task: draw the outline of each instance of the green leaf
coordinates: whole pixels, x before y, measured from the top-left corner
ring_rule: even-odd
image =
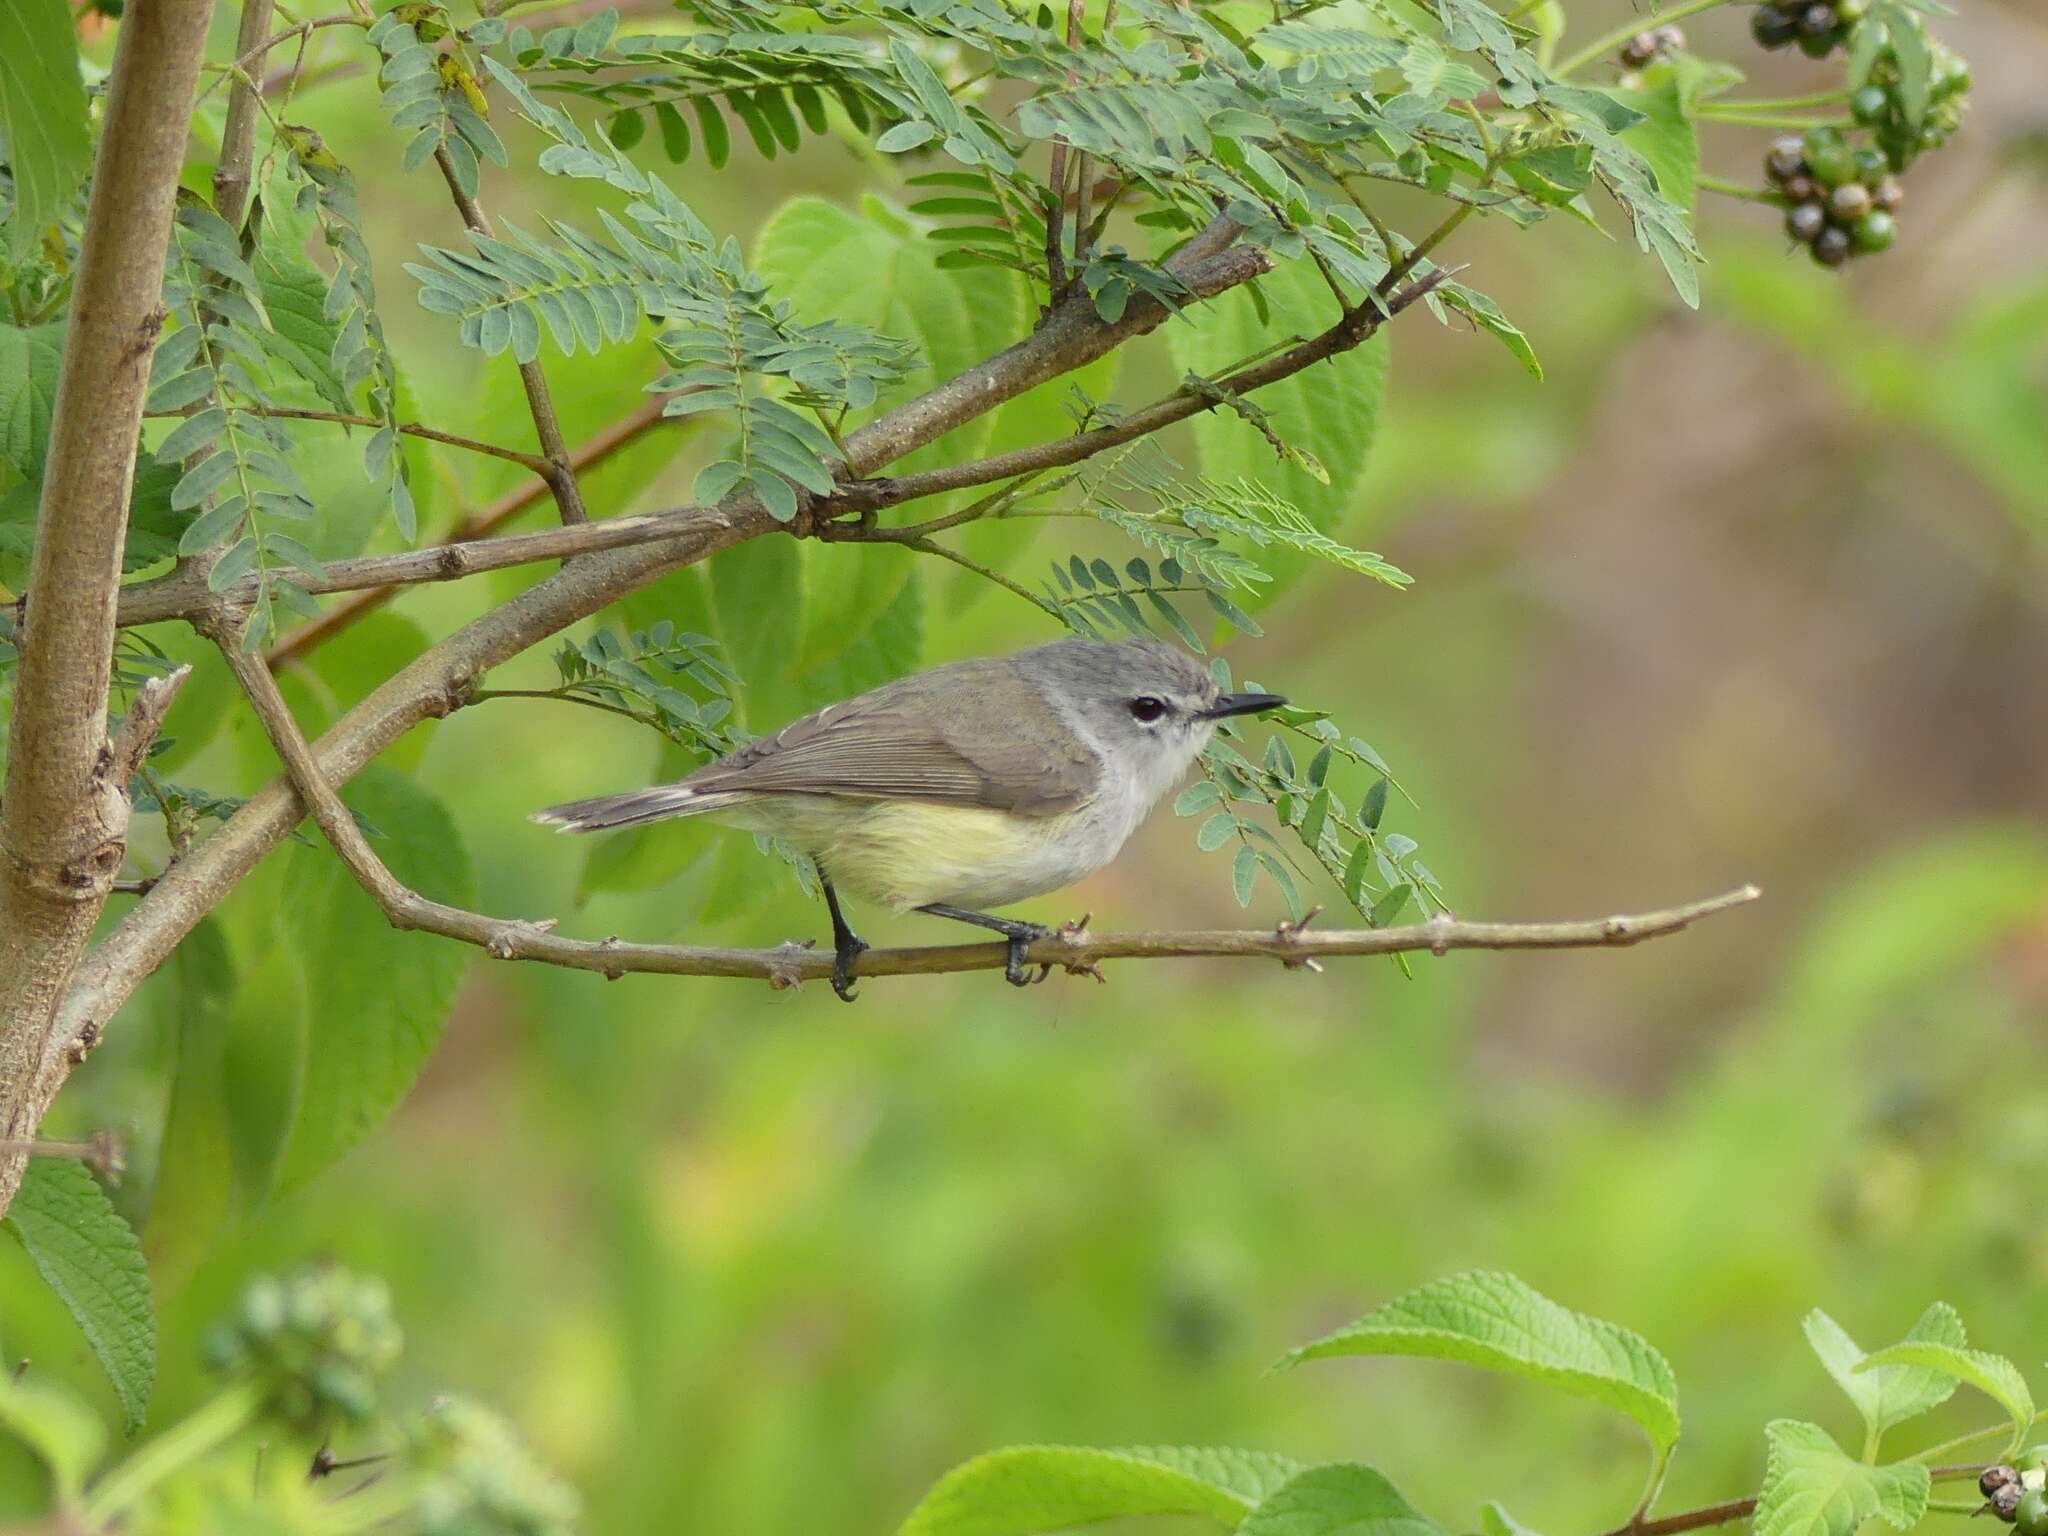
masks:
[[[1480,1513],[1482,1536],[1538,1536],[1537,1532],[1521,1523],[1497,1501],[1488,1501],[1481,1505]]]
[[[1862,1416],[1873,1439],[1891,1427],[1935,1408],[1952,1396],[1957,1384],[1952,1376],[1922,1367],[1900,1365],[1860,1371],[1866,1354],[1828,1314],[1816,1308],[1804,1320],[1804,1332],[1816,1355]],[[1951,1306],[1937,1302],[1925,1311],[1906,1336],[1908,1342],[1932,1342],[1960,1348],[1967,1342],[1961,1319]]]
[[[1400,1355],[1455,1360],[1524,1376],[1612,1406],[1641,1425],[1661,1455],[1675,1443],[1680,1429],[1674,1376],[1662,1355],[1629,1329],[1564,1308],[1507,1273],[1474,1271],[1430,1283],[1375,1309],[1349,1326],[1290,1353],[1279,1362],[1282,1367],[1339,1355]]]
[[[65,326],[60,322],[29,328],[0,325],[0,460],[28,481],[39,482],[46,454],[65,336]]]
[[[351,399],[332,361],[341,326],[327,318],[323,309],[329,280],[280,240],[269,237],[258,254],[256,268],[263,305],[271,321],[270,329],[256,333],[259,341],[292,373],[338,411],[351,411]]]
[[[296,1116],[280,1154],[276,1187],[281,1192],[303,1184],[362,1138],[401,1100],[438,1039],[449,1005],[475,950],[438,936],[395,931],[326,845],[294,845],[287,857],[281,935],[303,964],[308,1021]],[[399,880],[430,898],[468,907],[474,901],[470,862],[451,818],[437,797],[396,772],[374,766],[348,786],[350,807],[381,833],[375,849]]]
[[[1656,175],[1658,186],[1665,198],[1692,217],[1695,210],[1699,152],[1695,125],[1686,111],[1679,81],[1675,76],[1653,90],[1615,91],[1615,97],[1644,114],[1643,120],[1626,130],[1621,138],[1643,156]]]
[[[100,1418],[85,1402],[55,1382],[0,1371],[0,1428],[12,1433],[50,1470],[53,1491],[60,1506],[76,1507],[88,1473],[99,1463],[105,1444],[105,1434]]]
[[[81,1161],[59,1157],[32,1158],[6,1220],[41,1274],[66,1305],[108,1375],[121,1402],[130,1434],[143,1423],[155,1375],[156,1329],[148,1275],[137,1235],[114,1207],[90,1170]]]
[[[1242,479],[1263,485],[1306,514],[1315,526],[1327,533],[1342,524],[1362,475],[1378,422],[1390,356],[1384,333],[1352,351],[1259,391],[1254,399],[1286,443],[1313,456],[1328,474],[1324,481],[1300,464],[1280,461],[1257,428],[1228,411],[1214,410],[1197,415],[1192,426],[1202,471],[1208,479],[1225,485]],[[1335,302],[1308,261],[1296,261],[1261,280],[1270,318],[1263,320],[1253,295],[1238,289],[1188,311],[1189,322],[1169,325],[1168,342],[1176,368],[1214,378],[1238,361],[1288,334],[1315,335],[1337,320]],[[1262,602],[1310,564],[1308,556],[1268,550],[1261,560],[1279,579],[1256,594]]]
[[[1876,1467],[1851,1459],[1819,1425],[1778,1419],[1765,1427],[1769,1459],[1753,1523],[1754,1536],[1849,1536],[1866,1521],[1877,1517],[1901,1531],[1910,1530],[1924,1515],[1931,1486],[1927,1467],[1915,1461]]]
[[[898,1530],[898,1536],[1027,1536],[1103,1520],[1148,1515],[1208,1516],[1233,1526],[1298,1470],[1298,1465],[1278,1456],[1242,1450],[1168,1447],[1112,1450],[1057,1446],[1022,1446],[996,1451],[958,1466],[936,1484]]]
[[[168,990],[167,1031],[175,1045],[156,1181],[144,1236],[146,1254],[161,1283],[172,1287],[197,1263],[229,1218],[234,1198],[235,1172],[225,1094],[229,1013],[238,980],[221,921],[209,915],[187,935],[149,985]],[[207,671],[198,669],[194,680],[205,680]]]
[[[1021,304],[1013,299],[996,315],[997,332],[986,335],[958,275],[940,271],[932,248],[882,206],[871,204],[862,216],[817,197],[799,197],[783,205],[763,228],[756,245],[755,266],[776,296],[790,302],[796,320],[808,323],[838,322],[862,325],[913,344],[921,361],[903,379],[879,391],[874,409],[886,410],[957,374],[1015,338],[1022,328]],[[838,655],[892,603],[916,563],[899,550],[859,550],[804,541],[806,599],[794,667],[807,672]],[[893,466],[894,472],[912,472],[981,453],[992,426],[986,418]]]
[[[44,231],[56,222],[83,183],[92,162],[87,100],[79,68],[78,46],[70,6],[63,0],[11,0],[0,8],[0,129],[8,148],[16,201],[9,224],[11,256],[18,262],[30,254]]]
[[[1238,1528],[1239,1536],[1440,1536],[1440,1527],[1413,1507],[1383,1475],[1370,1467],[1354,1464],[1331,1464],[1304,1470],[1267,1496]]]
[[[1856,1369],[1860,1374],[1888,1366],[1918,1367],[1945,1375],[1987,1394],[2010,1414],[2016,1426],[2011,1450],[2017,1452],[2034,1419],[2035,1405],[2025,1378],[2011,1361],[2001,1356],[1944,1343],[1928,1341],[1906,1341],[1867,1355]]]

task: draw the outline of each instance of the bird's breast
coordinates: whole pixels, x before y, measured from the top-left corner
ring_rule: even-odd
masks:
[[[1118,852],[1134,823],[1091,802],[1071,812],[1037,818],[988,809],[904,802],[871,803],[815,838],[809,847],[835,885],[856,896],[903,910],[938,902],[974,908],[999,907],[1071,885],[1104,865]]]

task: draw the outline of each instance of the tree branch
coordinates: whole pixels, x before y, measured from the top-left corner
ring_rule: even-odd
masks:
[[[1698,1508],[1655,1519],[1634,1521],[1607,1532],[1602,1536],[1679,1536],[1684,1533],[1751,1518],[1760,1502],[1756,1495]],[[1930,1479],[1935,1482],[1957,1481],[1976,1478],[1984,1469],[1983,1463],[1930,1468]],[[2001,1431],[2010,1429],[2008,1424],[1996,1427]]]
[[[542,491],[553,468],[545,457],[511,447],[490,443],[443,431],[415,422],[402,422],[395,425],[396,432],[518,464],[542,478]],[[300,420],[379,428],[387,425],[381,419],[359,414],[302,408],[266,406],[258,408],[236,407],[266,418]],[[187,417],[197,413],[204,406],[194,406],[182,410],[147,412],[152,417]]]
[[[366,588],[284,636],[266,655],[273,669],[296,660],[391,601],[399,589],[397,585]],[[570,455],[570,471],[577,474],[600,463],[663,421],[666,397],[657,395],[578,446]],[[543,479],[516,488],[463,519],[435,544],[443,548],[475,539],[487,538],[549,491]]]
[[[653,544],[580,555],[553,575],[441,641],[343,715],[313,747],[315,762],[331,784],[341,784],[419,721],[460,708],[480,674],[672,570],[707,558],[723,548],[781,527],[748,495],[734,495],[685,532]],[[212,837],[172,865],[80,965],[61,1006],[55,1038],[70,1047],[88,1043],[140,982],[305,815],[294,788],[280,779],[259,792]],[[1165,307],[1140,295],[1116,323],[1102,322],[1084,293],[1060,302],[1031,336],[847,436],[844,445],[849,474],[869,475],[1044,381],[1085,365],[1166,319]],[[1176,273],[1197,292],[1216,293],[1267,270],[1265,253],[1228,249]],[[609,524],[559,532],[590,535]],[[53,1094],[62,1073],[46,1086]]]
[[[51,429],[22,625],[4,797],[0,802],[0,1138],[30,1138],[63,1070],[50,1065],[51,1022],[122,861],[130,806],[105,724],[122,554],[145,387],[161,314],[163,268],[211,0],[149,0],[132,6],[121,25],[93,179]],[[0,1211],[18,1185],[24,1158],[0,1154]]]
[[[583,524],[589,520],[542,368],[537,359],[516,364],[547,468],[544,472],[564,524]],[[472,233],[489,238],[492,234],[491,224],[478,203],[463,190],[444,143],[435,149],[435,159],[463,221]]]
[[[223,131],[221,152],[212,181],[215,210],[230,227],[239,232],[249,193],[255,128],[261,105],[255,90],[238,78],[230,94]],[[238,56],[263,46],[273,11],[274,0],[244,0],[235,44]]]

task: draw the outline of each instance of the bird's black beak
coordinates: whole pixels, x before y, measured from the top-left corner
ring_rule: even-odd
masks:
[[[1269,693],[1237,693],[1220,695],[1214,704],[1201,712],[1198,719],[1214,720],[1243,715],[1254,714],[1285,705],[1288,701],[1282,696]]]

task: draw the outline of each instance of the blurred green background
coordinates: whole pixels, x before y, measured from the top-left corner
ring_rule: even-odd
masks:
[[[149,1231],[165,1317],[158,1423],[199,1396],[196,1333],[252,1269],[328,1254],[388,1276],[410,1334],[409,1390],[456,1384],[504,1407],[584,1490],[593,1531],[887,1531],[953,1462],[1011,1441],[1218,1442],[1374,1462],[1446,1524],[1496,1496],[1538,1530],[1598,1530],[1623,1518],[1642,1478],[1634,1433],[1602,1411],[1448,1366],[1360,1361],[1264,1375],[1279,1352],[1414,1284],[1466,1266],[1496,1267],[1646,1334],[1676,1366],[1687,1420],[1666,1507],[1753,1489],[1768,1416],[1845,1419],[1797,1326],[1818,1303],[1870,1346],[1897,1337],[1931,1299],[1957,1304],[1978,1343],[2037,1366],[2048,1343],[2044,1022],[2048,1022],[2048,204],[2041,172],[2048,31],[2033,0],[1971,5],[1942,34],[1978,67],[1968,129],[1914,176],[1898,248],[1839,277],[1787,257],[1766,210],[1710,203],[1703,310],[1677,309],[1647,259],[1578,227],[1468,228],[1453,255],[1526,326],[1550,376],[1534,385],[1488,340],[1411,314],[1395,328],[1389,400],[1345,532],[1419,578],[1404,595],[1318,572],[1262,614],[1267,637],[1229,649],[1237,671],[1331,709],[1390,758],[1419,804],[1396,812],[1465,916],[1562,917],[1661,906],[1755,879],[1765,903],[1632,951],[1335,964],[1322,976],[1217,961],[1124,967],[1016,993],[991,976],[870,982],[852,1009],[827,992],[473,964],[430,1068],[395,1117],[342,1162],[255,1218]],[[826,931],[785,871],[733,833],[665,829],[610,891],[587,890],[589,848],[527,824],[529,809],[652,777],[654,742],[593,712],[495,701],[414,733],[398,749],[455,811],[485,910],[559,916],[576,935],[764,943]],[[366,81],[338,79],[299,105],[358,171],[395,340],[425,420],[524,441],[516,381],[413,306],[397,263],[456,229],[438,182],[400,176]],[[1226,864],[1163,810],[1111,870],[1026,915],[1142,927],[1236,923]],[[53,1129],[126,1128],[136,1169],[121,1197],[144,1223],[177,1010],[153,981],[65,1095]],[[790,195],[849,199],[887,184],[828,143],[675,181],[714,226],[746,238]],[[397,661],[527,576],[412,591],[350,644]],[[1051,638],[1043,616],[998,594],[926,616],[927,661]],[[648,371],[612,355],[548,363],[573,441],[630,408]],[[657,437],[589,480],[604,513],[674,503],[702,453]],[[231,1027],[259,1039],[277,1002],[251,936],[290,889],[273,868],[222,913],[246,976]],[[7,1347],[103,1392],[54,1301],[14,1309]],[[252,723],[235,717],[178,777],[245,792],[271,771]],[[1740,12],[1689,21],[1694,40],[1792,91],[1815,77],[1747,46]],[[514,484],[469,460],[432,459],[437,524]],[[574,210],[560,182],[493,171],[484,200],[523,217]],[[1762,132],[1714,129],[1705,167],[1751,181]],[[293,685],[315,713],[362,692],[340,668]],[[1126,399],[1173,377],[1158,340],[1124,366]],[[928,919],[863,916],[875,941],[940,941]],[[1961,1400],[1930,1421],[1930,1439],[1994,1415]],[[24,1296],[25,1260],[6,1247],[0,1286]],[[549,675],[538,653],[498,679]],[[1621,15],[1586,6],[1579,36]]]

